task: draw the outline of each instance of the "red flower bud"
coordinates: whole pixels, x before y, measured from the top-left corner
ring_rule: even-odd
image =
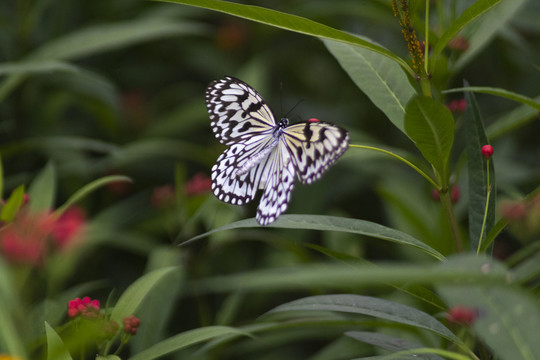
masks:
[[[473,324],[479,314],[477,309],[469,308],[461,305],[457,305],[448,310],[447,316],[448,320],[455,323],[460,323],[469,326]]]
[[[482,155],[487,159],[491,158],[493,154],[494,151],[492,146],[490,145],[484,145],[481,150]]]
[[[307,121],[310,122],[319,122],[321,121],[315,118],[311,118]]]

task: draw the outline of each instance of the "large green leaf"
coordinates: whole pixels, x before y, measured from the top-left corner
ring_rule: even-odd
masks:
[[[363,220],[331,216],[309,215],[283,215],[275,222],[267,227],[273,227],[295,229],[306,229],[328,231],[337,231],[363,235],[394,242],[403,245],[414,247],[423,251],[439,260],[443,260],[444,256],[434,249],[415,238],[407,234],[391,228],[371,222]],[[260,227],[254,219],[247,219],[232,223],[197,236],[188,240],[184,244],[207,236],[213,233],[220,231],[242,228]]]
[[[461,340],[458,338],[440,322],[430,315],[412,307],[387,300],[379,298],[366,296],[347,294],[339,294],[337,295],[323,295],[304,298],[280,305],[270,311],[270,313],[274,312],[293,311],[335,311],[347,313],[367,315],[382,319],[409,325],[431,331],[457,344],[461,344]]]
[[[528,105],[522,105],[510,111],[488,126],[486,130],[488,136],[491,139],[498,137],[538,119],[538,110]],[[532,99],[535,103],[540,103],[540,97],[538,96]]]
[[[280,28],[291,31],[321,38],[338,41],[365,48],[383,55],[391,59],[396,62],[412,75],[414,75],[413,71],[405,61],[390,51],[382,47],[350,34],[316,22],[306,18],[281,12],[274,10],[257,6],[239,4],[221,0],[158,0],[161,1],[182,4],[213,10]]]
[[[461,282],[454,284],[446,284],[438,287],[438,291],[450,307],[460,305],[479,313],[472,326],[475,333],[487,346],[491,348],[498,359],[505,360],[536,360],[540,351],[540,343],[538,339],[537,332],[540,325],[540,309],[537,296],[514,285],[509,285],[502,283],[489,286],[482,284],[472,284],[465,282]],[[480,268],[486,273],[505,273],[506,269],[500,264],[488,258],[471,256],[464,257],[450,258],[448,262],[440,266],[451,269],[462,270]]]
[[[355,83],[388,118],[391,122],[403,132],[405,132],[404,125],[405,108],[410,99],[417,93],[409,81],[406,74],[403,70],[397,63],[382,55],[365,48],[354,46],[341,42],[331,40],[323,39],[326,46]]]
[[[433,51],[433,56],[436,56],[442,52],[450,40],[451,40],[467,25],[471,22],[476,19],[499,3],[502,0],[479,0],[474,2],[471,6],[464,11],[439,38]]]
[[[49,162],[35,178],[29,187],[28,192],[30,200],[29,207],[34,211],[47,211],[53,209],[56,192],[56,173],[55,168],[52,162]]]
[[[231,327],[219,326],[210,326],[208,327],[203,327],[181,333],[171,337],[156,344],[141,352],[136,355],[129,358],[131,360],[149,360],[159,358],[165,355],[192,345],[218,337],[229,335],[248,335],[244,332]]]
[[[0,258],[0,349],[14,356],[18,356],[24,359],[26,358],[26,352],[23,339],[19,332],[17,321],[18,317],[16,315],[20,313],[22,305],[19,298],[19,294],[14,283],[15,277],[13,275],[12,268]]]
[[[488,143],[483,124],[476,100],[473,93],[467,92],[465,95],[466,103],[465,124],[467,144],[466,148],[469,190],[469,199],[468,203],[469,217],[469,230],[470,242],[472,250],[476,250],[482,234],[482,242],[495,223],[495,196],[496,192],[495,183],[495,174],[493,168],[493,161],[490,161],[490,169],[489,177],[492,195],[489,200],[487,216],[484,224],[484,219],[486,207],[488,184],[487,186],[488,172],[486,165],[486,160],[481,153],[481,148]]]
[[[447,165],[454,138],[454,121],[451,113],[443,104],[431,98],[423,96],[417,96],[410,101],[406,108],[405,123],[405,129],[410,137],[426,159],[435,169],[444,182],[446,178]]]

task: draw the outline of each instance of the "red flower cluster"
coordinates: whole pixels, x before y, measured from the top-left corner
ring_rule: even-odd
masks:
[[[133,314],[129,316],[124,318],[123,321],[124,328],[124,332],[128,334],[135,335],[140,324],[140,319],[136,318]]]
[[[203,194],[211,190],[212,186],[212,182],[210,178],[203,173],[197,173],[186,183],[184,190],[187,196],[193,196]]]
[[[479,314],[478,315],[478,310],[460,305],[457,305],[448,310],[447,316],[448,320],[454,323],[459,323],[468,326],[472,325],[477,318]]]
[[[81,209],[73,207],[67,210],[63,215],[58,218],[47,212],[37,213],[30,212],[26,209],[20,210],[13,222],[6,225],[0,232],[0,252],[9,260],[16,263],[37,266],[42,266],[51,244],[54,245],[51,249],[63,250],[73,246],[81,237],[80,235],[86,221],[84,213]]]
[[[89,318],[97,318],[100,314],[100,304],[98,300],[93,300],[87,296],[81,299],[77,298],[68,302],[68,315],[71,319],[79,315]]]
[[[453,100],[449,102],[446,106],[451,112],[460,113],[464,113],[466,108],[466,103],[465,99],[456,99],[458,100]]]

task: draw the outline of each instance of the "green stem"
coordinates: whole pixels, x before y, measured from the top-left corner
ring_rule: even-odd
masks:
[[[453,237],[456,250],[459,253],[463,252],[463,245],[458,226],[453,209],[453,206],[450,193],[447,188],[445,191],[439,191],[440,199],[441,203],[447,214],[447,215],[452,233],[452,237]]]
[[[440,186],[430,177],[424,172],[416,166],[409,161],[398,155],[389,151],[379,148],[370,146],[362,145],[358,145],[350,144],[349,147],[364,149],[376,151],[381,152],[396,158],[404,163],[413,169],[426,179],[429,182],[437,189],[440,189]]]
[[[479,254],[484,235],[488,212],[489,207],[489,203],[491,191],[491,187],[489,175],[490,171],[489,170],[489,160],[488,158],[486,162],[487,176],[487,192],[486,201],[483,219],[480,237],[479,238],[477,250],[477,255]]]
[[[425,39],[424,56],[425,60],[424,65],[426,74],[429,74],[428,67],[429,47],[429,10],[430,0],[426,0],[425,24]]]

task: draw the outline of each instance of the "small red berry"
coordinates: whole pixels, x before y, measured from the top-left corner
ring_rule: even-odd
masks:
[[[438,201],[436,202],[440,201],[440,195],[438,190],[437,189],[433,189],[432,194],[432,196],[433,200]]]
[[[491,158],[493,154],[494,151],[492,146],[490,145],[484,145],[481,150],[482,155],[487,159]]]

